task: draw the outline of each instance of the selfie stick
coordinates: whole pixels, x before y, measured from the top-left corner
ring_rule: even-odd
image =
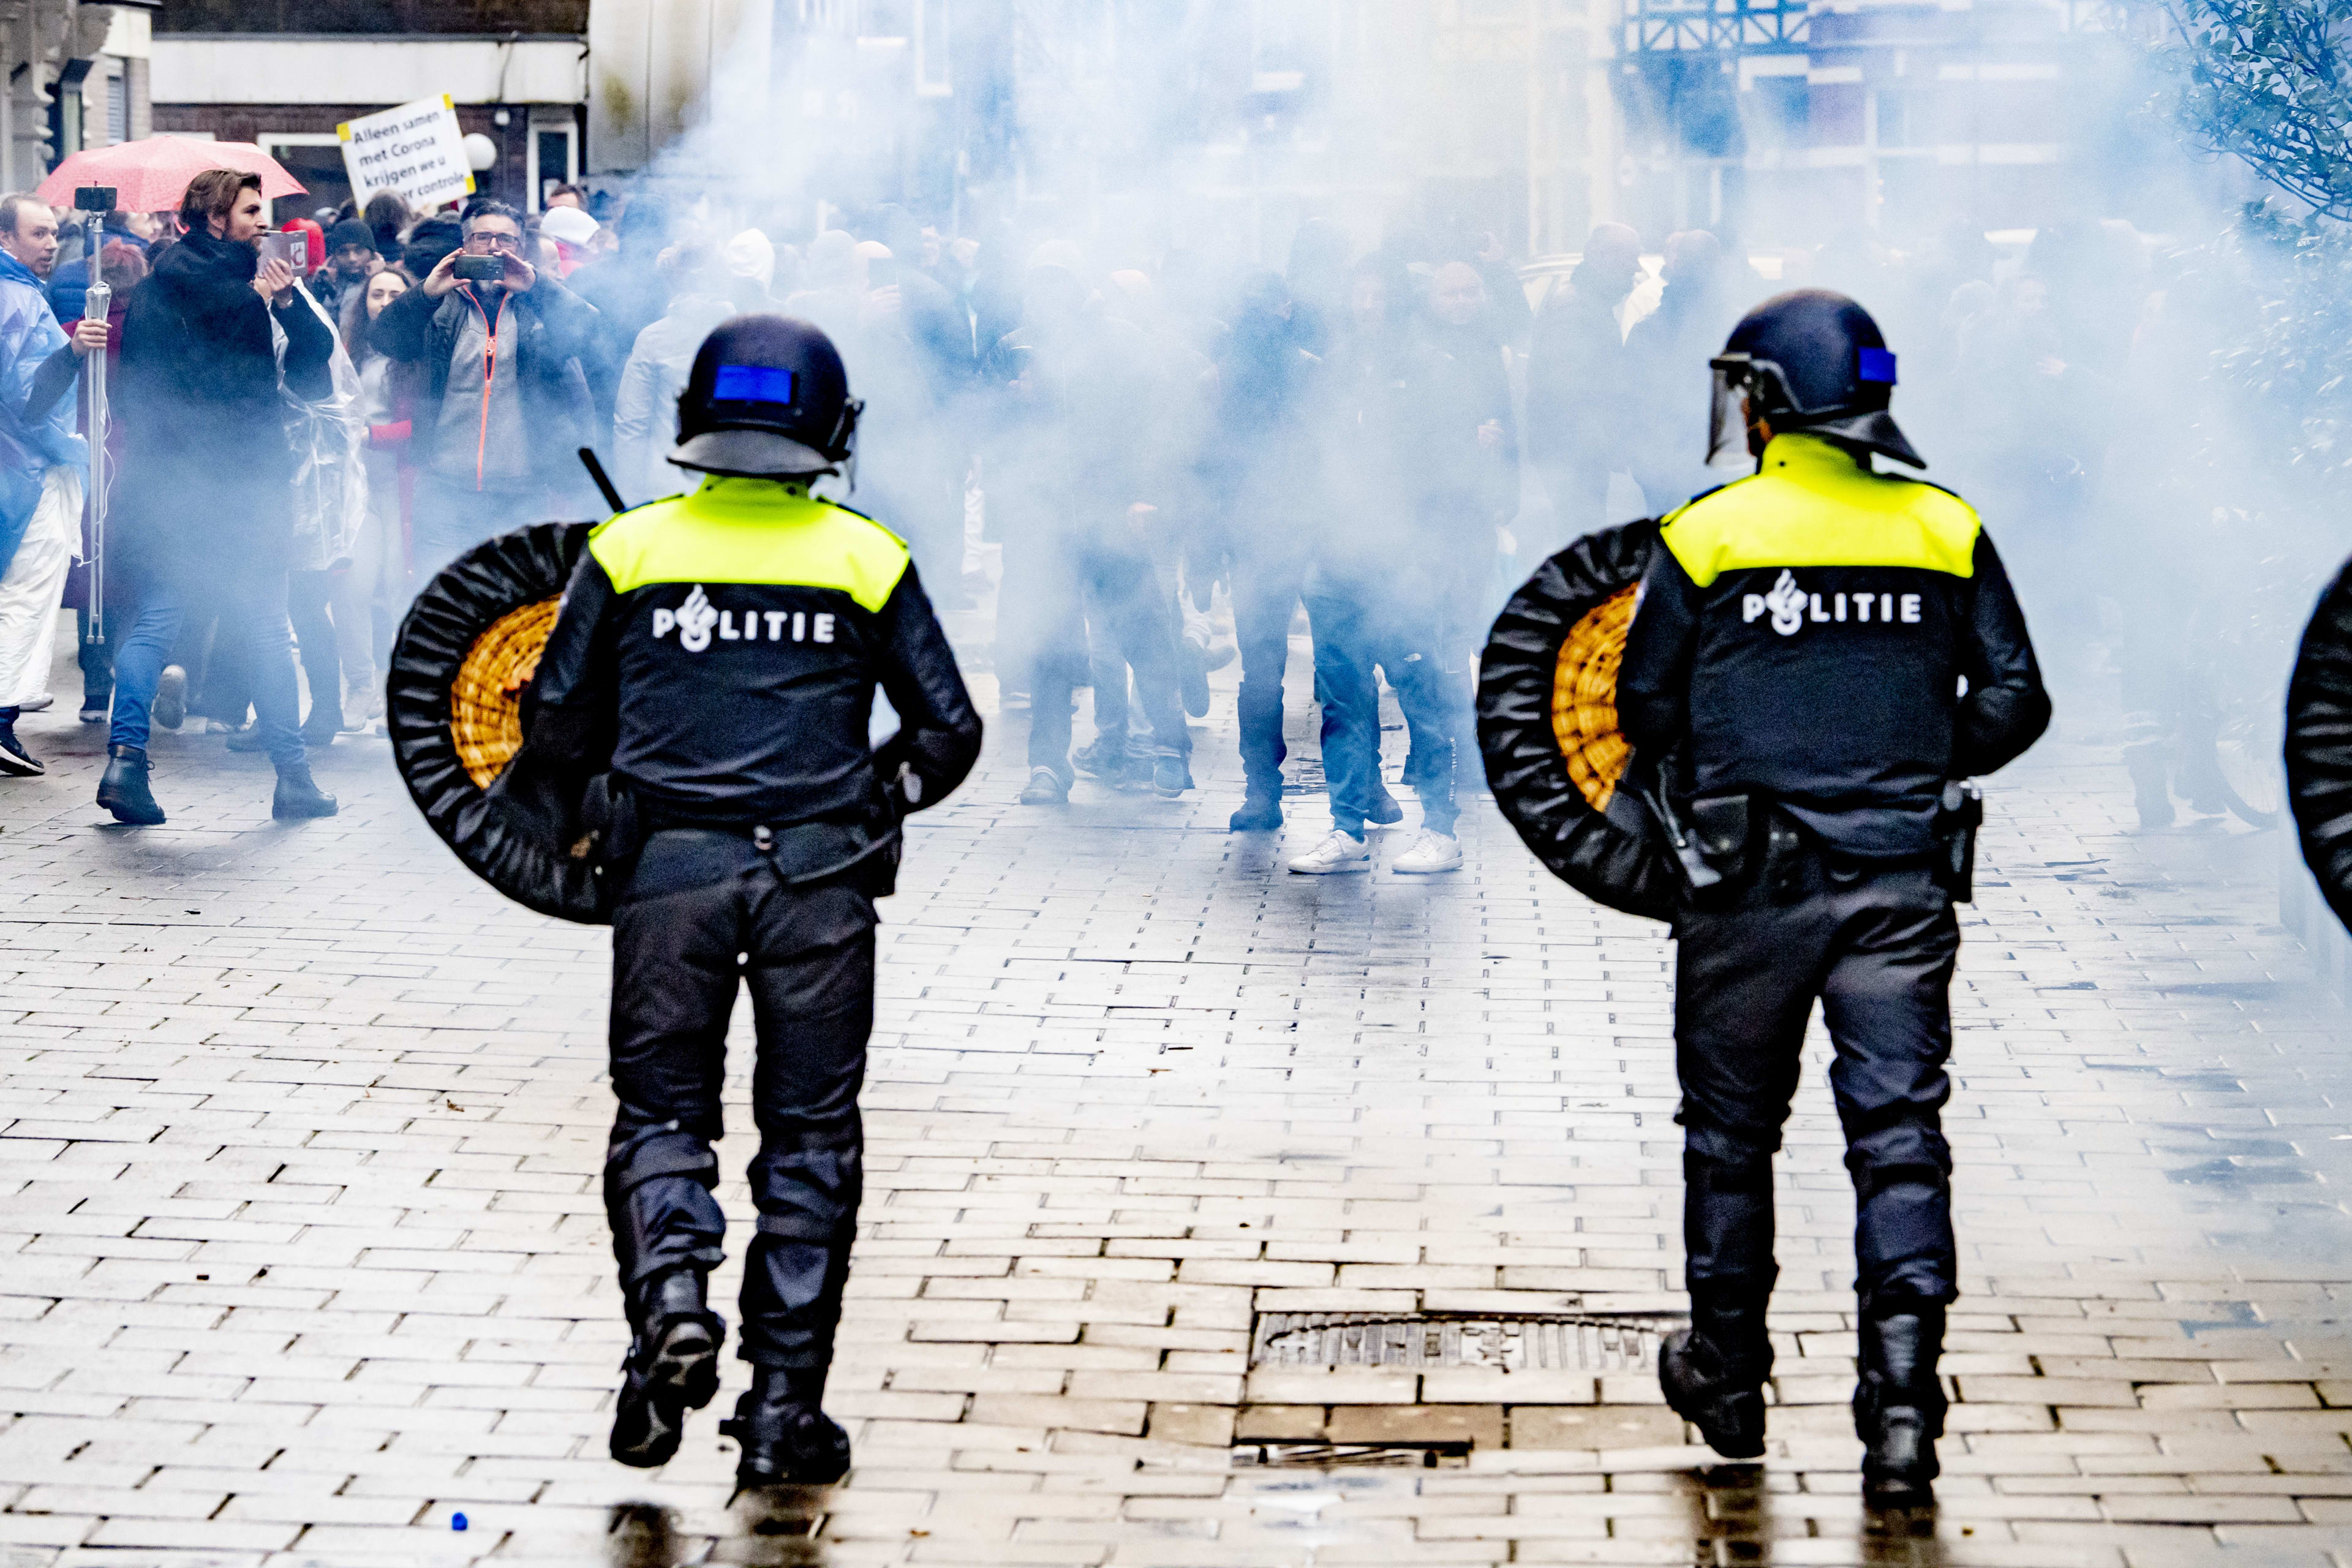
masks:
[[[108,406],[106,351],[99,349],[83,359],[83,374],[88,389],[88,429],[90,537],[89,643],[104,644],[104,581],[105,531],[109,483],[107,447]],[[84,321],[107,321],[110,309],[111,289],[93,277],[88,289]]]

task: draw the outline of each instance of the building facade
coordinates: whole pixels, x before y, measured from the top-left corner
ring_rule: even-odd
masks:
[[[1631,221],[1654,245],[1677,227],[1712,226],[1759,247],[1853,237],[1904,246],[1957,220],[1988,229],[2038,227],[2084,199],[2079,165],[2123,107],[2092,0],[594,0],[589,19],[590,167],[612,175],[764,183],[763,200],[856,206],[884,202],[966,227],[992,210],[1085,212],[1111,226],[1241,238],[1246,254],[1277,263],[1306,216],[1331,217],[1367,240],[1401,223],[1534,254],[1575,249],[1596,220]]]
[[[2102,11],[2082,0],[1627,0],[1612,79],[1623,128],[1621,205],[1625,216],[1652,236],[1695,225],[1727,228],[1760,247],[1860,236],[1895,247],[1929,243],[1945,224],[1992,230],[2039,228],[2098,196],[2084,187],[2101,137],[2128,105]]]
[[[0,190],[29,190],[60,158],[85,148],[100,147],[150,134],[149,40],[153,4],[86,4],[77,0],[0,0],[0,48],[6,54],[7,72],[0,86],[0,114],[7,132],[0,140]]]
[[[536,211],[550,185],[576,179],[583,165],[587,0],[173,0],[156,19],[152,60],[154,131],[259,143],[306,185],[308,194],[278,202],[278,218],[367,195],[350,191],[336,129],[340,123],[400,103],[446,94],[454,100],[463,132],[486,135],[497,150],[494,163],[475,175],[481,191]]]

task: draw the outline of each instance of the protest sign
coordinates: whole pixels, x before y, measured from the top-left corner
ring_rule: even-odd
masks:
[[[427,212],[473,192],[475,185],[450,96],[420,100],[337,125],[353,198],[363,202],[372,193],[385,189],[396,190],[417,212]]]

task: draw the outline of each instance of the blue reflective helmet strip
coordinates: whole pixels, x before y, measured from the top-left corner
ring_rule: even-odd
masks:
[[[794,402],[794,374],[787,369],[765,366],[722,364],[717,368],[711,396],[714,402],[761,403],[789,405]]]
[[[1882,348],[1861,347],[1857,351],[1857,377],[1864,383],[1892,384],[1896,383],[1896,355]]]

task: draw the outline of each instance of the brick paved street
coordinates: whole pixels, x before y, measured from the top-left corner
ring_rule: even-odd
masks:
[[[665,1473],[625,1472],[603,1454],[623,1330],[599,1197],[605,934],[529,915],[472,880],[423,828],[377,740],[342,741],[319,767],[345,814],[289,829],[268,821],[268,766],[191,733],[157,741],[164,829],[104,827],[89,798],[100,737],[74,722],[64,668],[60,709],[25,725],[51,777],[0,786],[6,989],[0,1038],[0,1564],[12,1568],[676,1563],[866,1564],[2159,1563],[2210,1557],[2340,1564],[2352,1551],[2352,1328],[2336,1321],[2352,1267],[2336,1186],[2352,1174],[2346,1020],[2276,920],[2276,837],[2221,829],[2135,837],[2123,774],[2079,714],[2000,785],[1961,968],[1955,1142],[1965,1289],[1946,1367],[1957,1399],[1934,1517],[1866,1522],[1852,1440],[1851,1198],[1815,1059],[1780,1169],[1783,1264],[1772,1450],[1763,1467],[1712,1469],[1658,1400],[1646,1351],[1679,1297],[1679,1163],[1667,1030],[1671,951],[1657,929],[1597,910],[1548,879],[1483,803],[1464,819],[1469,869],[1452,879],[1286,877],[1277,847],[1223,831],[1239,793],[1227,670],[1182,803],[1082,790],[1066,811],[1018,808],[1020,720],[996,721],[982,771],[915,831],[888,922],[868,1117],[867,1205],[832,1405],[858,1443],[849,1483],[761,1513],[727,1501],[732,1462],[706,1411]],[[1320,1334],[1274,1313],[1601,1318],[1547,1363],[1503,1370],[1483,1330],[1455,1365],[1317,1365]],[[1311,758],[1303,658],[1295,658],[1294,750]],[[1289,850],[1324,828],[1317,796],[1296,798]],[[749,1118],[723,1152],[739,1216]]]

